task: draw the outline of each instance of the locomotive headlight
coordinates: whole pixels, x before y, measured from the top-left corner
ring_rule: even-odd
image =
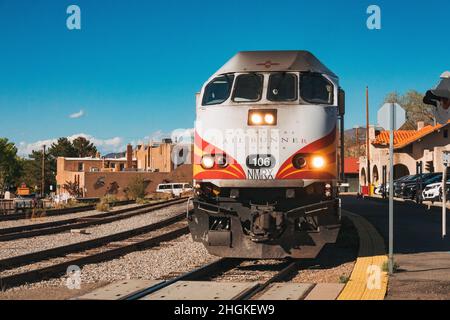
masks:
[[[263,120],[262,115],[258,113],[254,113],[252,114],[251,115],[250,120],[251,124],[258,125],[262,124]]]
[[[204,155],[201,160],[201,166],[205,169],[211,169],[214,165],[215,162],[214,157],[213,157],[209,155]]]
[[[266,124],[273,124],[275,120],[274,116],[272,115],[274,114],[268,113],[266,115],[265,113],[264,120]]]
[[[248,125],[265,126],[273,126],[277,124],[277,109],[251,109],[248,113]]]
[[[320,156],[314,156],[311,163],[313,168],[318,169],[320,169],[324,167],[325,165],[325,161],[324,157]]]

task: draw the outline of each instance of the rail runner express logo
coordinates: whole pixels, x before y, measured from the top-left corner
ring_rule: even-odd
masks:
[[[247,179],[254,180],[273,180],[276,176],[276,170],[277,164],[281,163],[300,147],[307,145],[308,142],[306,138],[299,137],[299,134],[294,130],[264,129],[227,129],[223,130],[217,129],[207,129],[200,131],[197,125],[197,133],[213,148],[217,148],[222,150],[236,160],[237,163],[246,164],[246,168]],[[202,154],[210,154],[209,150],[203,149]]]

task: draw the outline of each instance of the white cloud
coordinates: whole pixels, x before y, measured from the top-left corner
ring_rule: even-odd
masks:
[[[97,138],[91,135],[83,133],[79,133],[66,137],[71,141],[80,136],[85,138],[91,141],[96,146],[99,151],[103,154],[114,152],[121,152],[126,149],[126,145],[122,137],[117,137],[109,138],[105,139]],[[32,142],[20,142],[17,147],[19,155],[25,157],[32,153],[33,150],[41,150],[44,143],[47,147],[47,148],[57,141],[57,137],[52,139],[49,139]]]
[[[193,143],[193,133],[194,129],[186,129],[180,128],[168,133],[161,130],[155,131],[142,139],[137,139],[130,141],[125,142],[124,138],[120,137],[115,137],[103,139],[95,137],[89,134],[81,133],[71,135],[66,137],[71,141],[80,136],[90,140],[96,146],[100,153],[104,155],[108,153],[117,152],[122,152],[126,150],[126,144],[129,142],[134,146],[138,144],[148,144],[151,140],[156,143],[161,141],[164,138],[171,138],[179,143]],[[44,143],[49,148],[51,144],[56,142],[58,138],[54,138],[50,139],[42,140],[31,142],[22,141],[17,146],[19,156],[26,157],[34,150],[41,150]]]
[[[80,111],[69,115],[69,118],[73,119],[77,119],[83,117],[85,115],[84,110],[80,110]]]

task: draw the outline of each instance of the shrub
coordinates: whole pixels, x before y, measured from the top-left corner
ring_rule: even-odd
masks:
[[[137,204],[148,204],[154,202],[156,202],[151,200],[152,199],[142,198],[137,198],[136,201]]]
[[[140,199],[144,199],[146,195],[146,190],[147,184],[145,180],[141,177],[137,177],[130,181],[130,182],[127,187],[127,198],[135,200]]]
[[[385,261],[382,266],[382,271],[387,272],[389,272],[389,261]],[[394,261],[393,266],[393,273],[396,273],[399,269],[399,265]]]
[[[98,204],[97,202],[96,209],[97,211],[106,212],[108,212],[110,209],[110,205],[107,203],[103,202],[99,202]]]
[[[103,212],[107,212],[109,211],[111,207],[111,203],[112,203],[118,200],[113,196],[109,195],[102,197],[99,202],[99,203],[96,204],[96,210]]]
[[[350,279],[348,276],[342,275],[339,277],[339,282],[343,284],[346,284]]]

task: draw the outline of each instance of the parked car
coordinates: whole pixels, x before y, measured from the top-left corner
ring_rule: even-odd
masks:
[[[168,183],[164,184],[159,184],[157,187],[156,192],[159,193],[166,193],[171,194],[177,197],[180,197],[182,193],[190,191],[192,191],[192,186],[188,183]]]
[[[435,182],[437,183],[428,184],[425,188],[422,193],[422,198],[423,200],[427,200],[432,202],[437,201],[441,201],[442,199],[442,182]],[[449,199],[450,181],[448,179],[446,183],[447,187],[447,199]]]
[[[425,173],[421,175],[415,175],[413,179],[409,179],[401,183],[400,186],[401,186],[400,197],[407,199],[415,200],[420,201],[420,196],[424,187],[429,184],[437,182],[441,179],[442,181],[442,173]],[[417,192],[419,189],[419,193]]]
[[[399,196],[401,193],[401,184],[411,179],[414,179],[415,175],[406,175],[408,176],[404,176],[396,180],[394,180],[393,188],[394,190],[394,196]]]

